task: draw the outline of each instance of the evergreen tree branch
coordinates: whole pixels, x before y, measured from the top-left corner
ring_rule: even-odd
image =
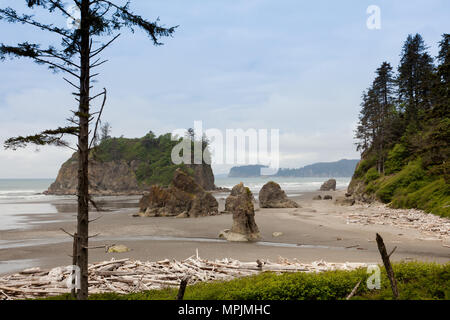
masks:
[[[158,41],[158,37],[164,37],[171,36],[175,31],[178,26],[167,28],[158,25],[159,18],[154,22],[150,22],[146,20],[140,16],[132,13],[129,9],[129,0],[124,6],[119,6],[107,0],[98,0],[94,3],[103,3],[107,4],[116,9],[116,12],[113,16],[113,21],[116,25],[115,24],[114,28],[127,27],[134,31],[134,27],[138,27],[144,30],[149,36],[152,40],[154,45],[162,45],[162,43]]]
[[[45,30],[50,32],[59,34],[63,36],[72,40],[75,40],[74,35],[69,32],[65,29],[56,27],[51,24],[47,25],[34,20],[33,21],[33,16],[29,15],[21,15],[23,16],[18,15],[14,9],[8,7],[4,9],[0,9],[0,21],[3,17],[7,22],[14,23],[19,22],[25,24],[27,24],[38,28],[42,30]]]
[[[25,147],[30,144],[41,146],[45,145],[64,146],[75,150],[77,150],[69,146],[67,142],[62,139],[66,135],[72,135],[77,136],[79,131],[78,127],[60,127],[54,130],[46,130],[38,134],[22,137],[24,136],[15,137],[7,139],[4,143],[4,148],[14,150]]]

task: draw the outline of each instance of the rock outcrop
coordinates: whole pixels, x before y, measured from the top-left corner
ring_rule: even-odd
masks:
[[[90,159],[89,164],[89,171],[90,183],[89,190],[91,194],[98,195],[103,195],[142,194],[143,188],[138,185],[135,173],[139,164],[138,160],[129,162],[123,160],[121,161],[101,162]],[[78,154],[74,153],[70,159],[63,164],[54,183],[52,183],[47,192],[48,194],[63,195],[73,195],[77,193],[77,188]]]
[[[195,182],[201,186],[204,190],[209,190],[207,191],[215,190],[216,188],[214,181],[214,175],[211,166],[205,163],[203,164],[193,164],[187,165],[187,167],[193,170]]]
[[[90,193],[94,195],[136,195],[141,194],[151,186],[144,183],[139,183],[136,174],[143,161],[136,160],[128,161],[122,160],[108,161],[106,162],[94,160],[92,156],[89,161]],[[78,153],[74,153],[70,159],[63,164],[54,183],[52,183],[46,193],[57,195],[75,195],[77,190]],[[187,165],[193,172],[194,179],[204,190],[213,190],[216,188],[214,184],[214,176],[210,165],[206,164],[194,165]]]
[[[368,194],[366,191],[367,186],[364,181],[364,179],[353,177],[349,185],[347,190],[346,197],[350,197],[358,201],[366,203],[371,203],[375,201],[376,199],[375,194]]]
[[[335,204],[337,205],[346,206],[353,206],[355,203],[355,199],[348,197],[339,197],[335,200]]]
[[[262,208],[298,208],[299,206],[295,201],[288,199],[285,193],[281,188],[276,182],[270,181],[263,186],[259,193],[259,206]]]
[[[218,202],[211,193],[207,192],[188,175],[180,169],[176,169],[171,185],[167,188],[156,185],[152,186],[149,193],[144,195],[140,201],[140,215],[145,216],[169,216],[192,217],[208,216],[218,214]]]
[[[336,189],[336,180],[334,179],[329,179],[328,181],[324,182],[320,188],[320,191],[335,191]]]
[[[255,202],[255,199],[253,195],[248,188],[244,187],[243,183],[241,182],[240,184],[236,185],[232,188],[230,192],[230,196],[225,199],[225,211],[231,213],[233,209],[235,198],[245,191],[243,190],[247,188],[250,194],[249,196],[252,202]]]
[[[253,202],[253,196],[248,187],[244,187],[243,182],[233,187],[231,194],[226,200],[228,211],[232,212],[233,216],[233,224],[231,230],[226,230],[222,231],[219,237],[223,237],[229,241],[256,241],[260,239],[260,233],[255,221],[255,212]]]

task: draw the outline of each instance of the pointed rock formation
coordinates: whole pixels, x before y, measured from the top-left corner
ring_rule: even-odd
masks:
[[[262,208],[296,208],[300,207],[295,201],[288,199],[285,193],[281,188],[276,182],[270,181],[263,186],[259,193],[259,206]]]
[[[231,230],[226,230],[222,231],[219,237],[223,237],[229,241],[256,241],[260,239],[260,234],[254,218],[255,214],[253,203],[253,196],[248,187],[244,187],[243,182],[233,187],[230,195],[226,200],[226,209],[233,214],[233,224]]]
[[[334,179],[329,179],[328,181],[324,182],[320,188],[320,191],[331,191],[331,190],[335,191],[336,189],[336,180]]]
[[[140,215],[145,216],[167,216],[194,217],[205,216],[218,214],[218,202],[211,193],[207,192],[190,177],[190,176],[180,169],[176,169],[171,185],[167,189],[157,185],[152,186],[149,193],[144,195],[140,201]]]

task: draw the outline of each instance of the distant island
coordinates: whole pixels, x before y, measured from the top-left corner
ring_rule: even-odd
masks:
[[[231,168],[228,177],[257,177],[261,176],[261,169],[263,168],[267,168],[267,166],[259,165],[248,165],[246,166],[236,166]]]
[[[312,164],[301,168],[292,169],[286,168],[282,168],[273,176],[280,177],[352,177],[359,160],[351,160],[344,159],[334,162],[324,162]],[[265,168],[268,166],[258,165],[249,165],[245,166],[239,166],[231,168],[228,177],[261,177],[261,168]]]

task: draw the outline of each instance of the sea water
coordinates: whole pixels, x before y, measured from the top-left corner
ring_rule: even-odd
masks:
[[[40,214],[42,215],[55,213],[58,211],[50,204],[50,200],[55,199],[55,196],[46,196],[43,193],[55,179],[0,179],[0,230],[5,230],[17,228],[26,227],[27,222],[26,215]]]
[[[261,189],[267,182],[272,181],[278,183],[288,196],[297,196],[302,194],[302,192],[306,192],[317,191],[323,183],[330,178],[316,177],[272,177],[268,176],[268,177],[241,178],[229,177],[224,177],[216,178],[215,181],[216,186],[220,187],[231,188],[235,185],[241,182],[250,189],[255,196],[256,197]],[[342,189],[347,187],[351,179],[350,177],[338,177],[340,178],[335,178],[337,183],[337,188]]]
[[[31,227],[36,221],[41,221],[38,217],[45,216],[58,218],[65,209],[63,203],[69,202],[73,202],[75,198],[70,196],[56,196],[43,194],[55,179],[0,179],[0,230],[5,230]],[[289,197],[299,196],[304,192],[316,191],[327,178],[274,177],[239,178],[220,177],[216,177],[215,182],[216,186],[230,189],[238,183],[243,182],[245,186],[249,187],[257,200],[258,194],[263,185],[269,181],[273,181],[277,182]],[[350,181],[351,177],[336,178],[338,188],[346,188]],[[216,197],[226,197],[226,193],[215,194]],[[36,217],[34,223],[29,219],[33,214]],[[44,219],[48,222],[53,220]]]

